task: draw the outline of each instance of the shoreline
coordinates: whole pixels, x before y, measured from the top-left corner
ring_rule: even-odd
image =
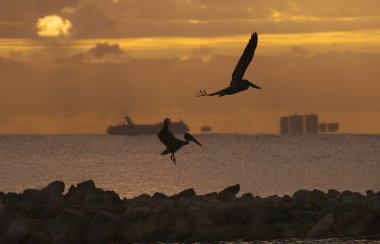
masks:
[[[230,186],[222,191],[199,195],[191,188],[170,196],[157,192],[152,195],[145,194],[129,199],[120,197],[117,193],[96,187],[94,181],[89,180],[71,186],[65,192],[65,182],[55,181],[42,189],[27,189],[20,193],[0,193],[0,243],[26,242],[39,243],[86,242],[91,243],[98,242],[193,242],[277,240],[295,238],[306,239],[342,238],[380,240],[380,192],[367,191],[365,195],[358,192],[329,190],[328,192],[303,190],[297,191],[292,195],[260,197],[247,193],[237,197],[241,185]]]

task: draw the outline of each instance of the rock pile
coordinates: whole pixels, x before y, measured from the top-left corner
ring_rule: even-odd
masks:
[[[240,189],[239,184],[229,187],[218,193],[214,192],[204,195],[196,195],[195,189],[188,189],[172,196],[156,193],[151,196],[146,194],[130,199],[121,199],[115,192],[96,188],[94,181],[86,181],[70,187],[64,195],[65,183],[56,180],[41,190],[29,189],[20,194],[0,192],[0,243],[69,243],[86,242],[90,243],[115,242],[190,242],[201,241],[205,242],[241,240],[260,240],[296,238],[306,239],[323,238],[341,238],[380,239],[380,192],[367,191],[365,195],[348,191],[340,192],[331,189],[326,193],[316,190],[299,190],[291,196],[271,196],[264,198],[247,193],[240,197],[236,196]]]

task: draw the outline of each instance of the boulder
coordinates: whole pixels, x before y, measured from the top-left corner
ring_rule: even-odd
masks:
[[[29,236],[27,242],[30,243],[42,243],[40,244],[47,243],[45,244],[53,242],[52,241],[50,235],[47,233],[37,229],[38,228],[31,228]]]
[[[366,199],[368,203],[369,208],[373,210],[376,214],[379,218],[380,216],[380,192],[377,192],[376,194],[372,192],[372,194],[369,192],[368,191],[366,198]]]
[[[3,204],[6,196],[6,194],[2,192],[0,192],[0,204]]]
[[[306,208],[304,207],[310,208],[310,206],[308,205],[310,197],[312,192],[311,191],[302,189],[302,190],[297,191],[293,194],[292,199],[292,206],[296,208]]]
[[[51,182],[49,185],[42,189],[42,191],[47,191],[51,194],[63,194],[65,187],[65,183],[61,181],[53,181],[55,182]]]
[[[77,184],[77,188],[85,194],[89,194],[95,192],[97,188],[96,187],[94,181],[90,180],[86,181],[84,181],[80,183]]]
[[[56,222],[61,224],[77,228],[84,226],[86,224],[87,220],[86,216],[81,212],[75,210],[69,209],[65,209],[55,218]]]
[[[168,196],[166,196],[166,195],[162,193],[157,192],[153,194],[152,198],[155,200],[163,200],[168,198]]]
[[[90,243],[109,242],[114,242],[118,239],[116,235],[117,231],[118,228],[121,222],[120,223],[120,218],[112,214],[105,212],[100,212],[94,216],[89,225],[86,232],[85,237],[86,241]]]
[[[182,191],[179,193],[172,196],[170,197],[175,199],[188,198],[192,198],[196,196],[196,193],[194,189],[192,188],[188,189],[187,189],[183,191]]]
[[[329,230],[330,230],[334,223],[334,213],[330,213],[318,221],[307,233],[307,237],[310,238],[317,238],[324,237]]]
[[[47,203],[49,198],[49,192],[45,192],[40,190],[32,189],[26,189],[28,190],[24,190],[22,194],[22,201],[23,203],[27,202],[42,203]]]
[[[346,233],[355,238],[358,238],[362,236],[368,236],[372,234],[373,227],[376,225],[376,214],[371,211],[369,211],[366,216],[361,218],[358,220],[346,230]]]
[[[342,203],[337,207],[336,214],[336,222],[333,227],[333,230],[338,233],[344,233],[346,229],[356,222],[358,220],[366,215],[367,211],[367,206],[361,203],[357,202],[350,202],[348,203]]]
[[[81,190],[80,190],[76,187],[72,185],[69,189],[67,193],[65,194],[64,199],[68,200],[70,202],[79,202],[83,200],[84,199],[84,195]]]
[[[20,202],[22,198],[21,194],[13,193],[14,192],[10,192],[8,193],[7,193],[3,199],[3,204],[7,206],[14,206]]]
[[[21,242],[25,240],[29,233],[29,226],[31,222],[31,220],[23,213],[21,212],[20,211],[10,223],[9,227],[5,235],[6,240],[15,243],[17,243]]]
[[[217,197],[222,201],[232,201],[236,199],[236,194],[238,194],[240,190],[240,186],[241,185],[237,184],[226,188],[220,192],[219,192]]]
[[[277,239],[281,237],[281,230],[278,228],[274,226],[270,225],[264,225],[258,225],[250,226],[248,229],[248,233],[242,238],[246,241],[250,241],[265,240]]]
[[[123,215],[129,219],[133,221],[140,221],[148,219],[151,215],[152,214],[152,210],[149,207],[143,206],[139,207],[131,207],[126,210]]]

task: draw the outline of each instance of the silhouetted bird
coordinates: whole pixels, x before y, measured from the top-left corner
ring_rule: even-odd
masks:
[[[249,88],[250,86],[257,89],[261,89],[260,87],[243,78],[244,74],[246,70],[253,58],[255,50],[257,46],[258,40],[258,36],[256,32],[254,32],[251,37],[241,57],[234,70],[232,75],[232,79],[228,87],[216,92],[209,94],[204,90],[200,90],[197,94],[199,96],[210,96],[219,95],[217,96],[231,95],[245,90]]]
[[[185,141],[176,138],[170,131],[168,127],[170,123],[170,118],[165,118],[163,127],[159,133],[158,136],[161,142],[167,147],[161,154],[161,155],[165,155],[166,154],[171,153],[171,159],[176,165],[175,152],[177,151],[183,146],[189,144],[190,140],[196,143],[201,146],[202,146],[191,134],[187,133],[184,134],[184,137]]]

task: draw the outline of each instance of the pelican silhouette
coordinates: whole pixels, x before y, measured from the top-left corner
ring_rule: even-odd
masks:
[[[253,58],[255,50],[257,46],[258,40],[258,36],[256,32],[254,32],[251,37],[245,49],[234,70],[232,75],[232,79],[228,87],[216,92],[209,94],[204,90],[200,90],[197,92],[197,96],[212,96],[217,95],[219,97],[227,95],[231,95],[245,90],[251,87],[258,89],[262,89],[260,87],[243,78],[244,74],[246,70]]]
[[[171,159],[176,165],[175,152],[177,151],[183,146],[189,144],[190,140],[196,143],[201,146],[202,146],[191,134],[187,133],[184,134],[184,137],[185,141],[176,138],[170,131],[168,127],[170,123],[171,122],[169,118],[165,118],[163,127],[159,133],[158,136],[160,140],[166,147],[166,148],[161,154],[161,155],[165,155],[166,154],[171,153]]]

